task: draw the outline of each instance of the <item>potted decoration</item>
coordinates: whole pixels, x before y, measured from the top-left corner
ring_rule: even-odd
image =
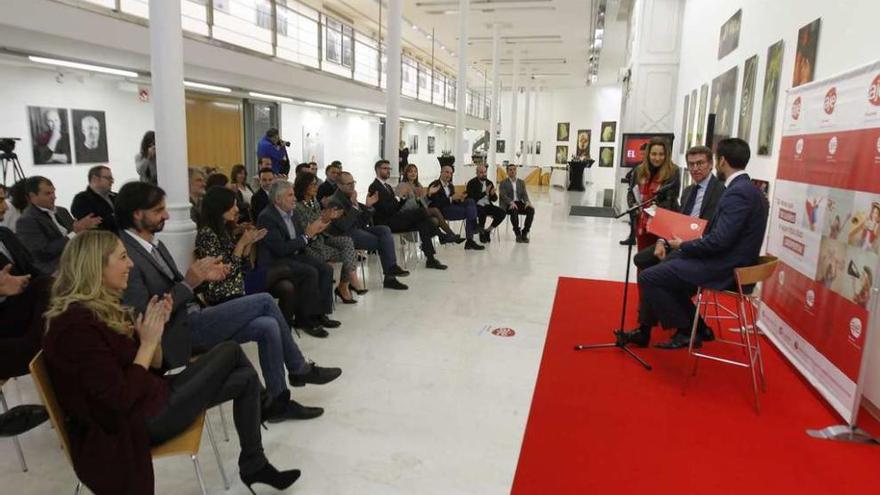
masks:
[[[455,162],[455,157],[450,150],[443,150],[440,156],[437,157],[439,163],[441,167],[448,165],[453,166]]]

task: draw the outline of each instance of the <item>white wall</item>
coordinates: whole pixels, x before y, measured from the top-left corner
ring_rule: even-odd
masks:
[[[96,164],[33,165],[32,142],[30,134],[27,110],[27,106],[46,106],[73,109],[100,110],[105,112],[108,143],[109,165],[113,171],[117,189],[125,182],[137,178],[134,161],[143,133],[153,127],[152,105],[138,101],[136,87],[129,85],[130,89],[120,90],[120,79],[94,75],[66,74],[60,82],[56,79],[58,73],[51,70],[0,65],[2,72],[0,79],[0,137],[22,137],[16,146],[16,151],[26,176],[41,175],[48,177],[55,185],[58,205],[68,208],[75,194],[87,187],[87,169]],[[12,183],[11,169],[7,177],[7,185]],[[71,147],[73,147],[73,134],[71,134]]]
[[[798,29],[820,17],[822,21],[817,58],[815,65],[815,80],[820,80],[876,60],[880,57],[876,35],[876,19],[880,18],[880,2],[873,0],[843,0],[835,2],[820,0],[726,0],[700,1],[687,1],[677,97],[676,133],[680,133],[683,99],[685,94],[705,83],[710,84],[712,79],[735,65],[739,67],[739,76],[736,105],[738,115],[744,61],[756,53],[759,57],[751,134],[748,138],[753,150],[753,157],[748,168],[751,176],[773,182],[776,175],[786,90],[791,88]],[[757,156],[754,152],[757,143],[767,48],[780,39],[784,40],[783,64],[773,143],[772,156]],[[721,60],[716,60],[720,26],[741,7],[743,11],[739,47]],[[868,350],[869,370],[865,392],[866,397],[874,404],[880,404],[880,339],[875,339],[875,347]],[[733,128],[737,129],[738,121],[733,121]]]
[[[600,143],[600,126],[603,121],[618,121],[621,105],[621,89],[616,86],[601,86],[577,89],[545,89],[539,94],[537,128],[533,122],[535,105],[533,97],[529,119],[530,134],[535,136],[534,141],[541,141],[541,154],[533,157],[531,164],[547,168],[555,164],[556,145],[569,145],[569,155],[574,154],[576,145],[576,134],[579,129],[592,129],[590,151],[590,156],[598,162],[592,167],[592,177],[594,192],[614,187],[614,168],[598,168],[599,146],[613,146],[615,150],[615,163],[619,158],[616,143]],[[518,112],[517,139],[515,144],[510,136],[512,99],[510,90],[502,93],[500,98],[501,120],[500,132],[498,138],[506,141],[505,153],[497,153],[496,158],[499,164],[504,160],[517,161],[514,154],[520,140],[525,141],[523,134],[525,129],[524,116],[525,97],[520,95]],[[558,122],[570,122],[570,137],[568,142],[556,142],[556,127]]]

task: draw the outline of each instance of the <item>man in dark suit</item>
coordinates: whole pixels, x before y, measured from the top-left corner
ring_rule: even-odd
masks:
[[[325,198],[336,192],[337,188],[337,182],[339,174],[342,172],[342,165],[340,161],[336,160],[325,168],[325,172],[326,180],[322,183],[320,185],[317,192],[316,199],[320,202]]]
[[[405,210],[401,209],[405,201],[397,198],[394,189],[388,182],[390,178],[391,169],[390,162],[384,159],[376,162],[374,166],[376,178],[368,189],[368,195],[378,194],[378,200],[374,206],[375,211],[373,219],[376,225],[386,225],[395,233],[417,230],[420,236],[421,248],[427,259],[425,267],[435,269],[444,270],[448,267],[435,258],[435,251],[431,238],[438,234],[438,230],[423,208]]]
[[[750,158],[749,144],[738,137],[719,141],[716,151],[716,169],[719,179],[724,180],[726,188],[718,202],[717,211],[707,229],[708,233],[698,240],[686,241],[676,238],[668,240],[669,248],[676,250],[667,260],[639,273],[638,280],[641,300],[647,301],[648,308],[664,328],[674,328],[678,332],[672,339],[680,342],[689,337],[695,311],[691,299],[698,286],[719,290],[730,289],[734,283],[734,268],[753,265],[757,262],[763,240],[769,209],[766,198],[751,182],[744,170]],[[643,326],[633,332],[622,332],[618,335],[623,341],[643,347],[649,344],[651,328]],[[698,333],[695,343],[702,343]]]
[[[218,257],[207,257],[195,261],[184,275],[180,273],[169,251],[155,235],[163,229],[165,221],[169,218],[165,205],[165,192],[161,189],[145,182],[132,182],[123,186],[117,199],[116,210],[121,239],[133,264],[129,272],[128,286],[123,294],[123,303],[143,315],[151,298],[170,295],[172,299],[172,314],[165,326],[162,338],[163,363],[168,369],[188,364],[192,351],[205,352],[224,340],[231,340],[241,343],[257,341],[263,357],[260,362],[270,401],[265,405],[264,416],[271,422],[293,419],[310,419],[323,414],[323,409],[303,406],[290,398],[284,374],[287,367],[288,379],[294,385],[308,383],[322,384],[333,380],[342,373],[338,368],[322,368],[306,361],[290,334],[290,329],[273,298],[267,294],[251,294],[203,309],[196,299],[193,291],[204,282],[224,280],[229,270]]]
[[[494,204],[498,197],[495,190],[494,184],[487,177],[487,167],[484,165],[477,165],[476,170],[476,176],[467,182],[466,193],[467,197],[475,202],[478,215],[478,225],[480,233],[480,242],[487,243],[491,241],[491,231],[502,223],[506,216],[505,211]],[[487,228],[485,227],[486,217],[492,217],[492,224]]]
[[[110,231],[116,233],[117,227],[114,210],[116,194],[111,190],[114,180],[111,169],[107,166],[99,165],[90,169],[88,173],[88,185],[87,189],[79,193],[74,197],[71,207],[71,212],[74,218],[81,219],[91,214],[100,218],[101,222],[97,228]]]
[[[534,216],[535,210],[530,202],[527,189],[523,180],[517,178],[517,166],[514,164],[509,164],[506,170],[509,177],[499,184],[499,206],[510,215],[510,219],[516,238],[516,243],[529,243],[529,239],[528,235],[530,231]],[[522,230],[520,230],[519,223],[519,215],[525,215],[526,217]]]
[[[258,191],[253,196],[251,200],[251,208],[252,218],[256,220],[265,207],[269,205],[270,203],[268,195],[268,190],[272,183],[275,179],[275,175],[271,168],[262,168],[258,175],[260,187]]]
[[[27,179],[25,189],[29,203],[16,223],[16,232],[22,243],[34,257],[34,263],[42,273],[52,274],[57,270],[59,260],[67,241],[79,232],[96,227],[102,219],[92,214],[75,221],[68,211],[62,207],[55,207],[55,189],[51,181],[42,176],[34,176]]]
[[[429,184],[429,190],[436,189],[434,193],[428,196],[431,207],[439,209],[446,220],[465,220],[466,239],[464,250],[482,250],[486,248],[474,241],[473,237],[477,229],[477,221],[478,215],[475,202],[467,197],[464,191],[456,193],[453,181],[454,169],[453,165],[442,165],[440,178]]]
[[[328,208],[320,218],[308,225],[299,225],[292,215],[295,203],[293,185],[285,179],[277,179],[271,185],[268,193],[272,204],[264,209],[257,221],[258,228],[267,230],[266,236],[259,242],[257,261],[259,267],[266,270],[268,283],[274,285],[274,281],[284,278],[292,280],[299,304],[295,311],[295,326],[316,337],[327,337],[327,332],[323,328],[337,328],[341,323],[328,317],[332,312],[333,269],[330,265],[305,253],[305,248],[311,240],[326,229],[335,214]]]

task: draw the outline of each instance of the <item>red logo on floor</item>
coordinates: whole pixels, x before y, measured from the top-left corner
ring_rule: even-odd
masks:
[[[494,335],[501,337],[510,337],[515,336],[516,332],[510,328],[495,328],[490,332]]]

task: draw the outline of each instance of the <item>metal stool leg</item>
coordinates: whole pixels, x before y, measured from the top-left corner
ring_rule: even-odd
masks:
[[[746,315],[745,303],[741,297],[738,306],[742,334],[744,335],[746,347],[745,348],[747,360],[747,365],[751,374],[753,385],[753,389],[755,397],[755,402],[756,412],[760,415],[760,399],[759,395],[757,370],[755,364],[755,359],[752,350],[750,332]]]
[[[219,451],[217,447],[215,439],[209,418],[206,418],[205,423],[210,443],[212,447],[218,466],[221,476],[223,480],[225,489],[229,491],[230,485],[227,476],[224,469],[222,459]]]
[[[74,495],[79,495],[81,492],[82,487],[82,483],[78,481],[77,482],[75,489]]]
[[[28,469],[21,445],[17,436],[13,436],[12,440],[15,446],[16,452],[23,472],[27,472]],[[0,407],[2,407],[2,412],[6,412],[9,408],[2,390],[0,390]]]
[[[201,491],[202,495],[207,495],[206,489],[205,487],[203,478],[198,460],[197,455],[192,455],[191,457],[193,464],[197,480],[199,484]]]

